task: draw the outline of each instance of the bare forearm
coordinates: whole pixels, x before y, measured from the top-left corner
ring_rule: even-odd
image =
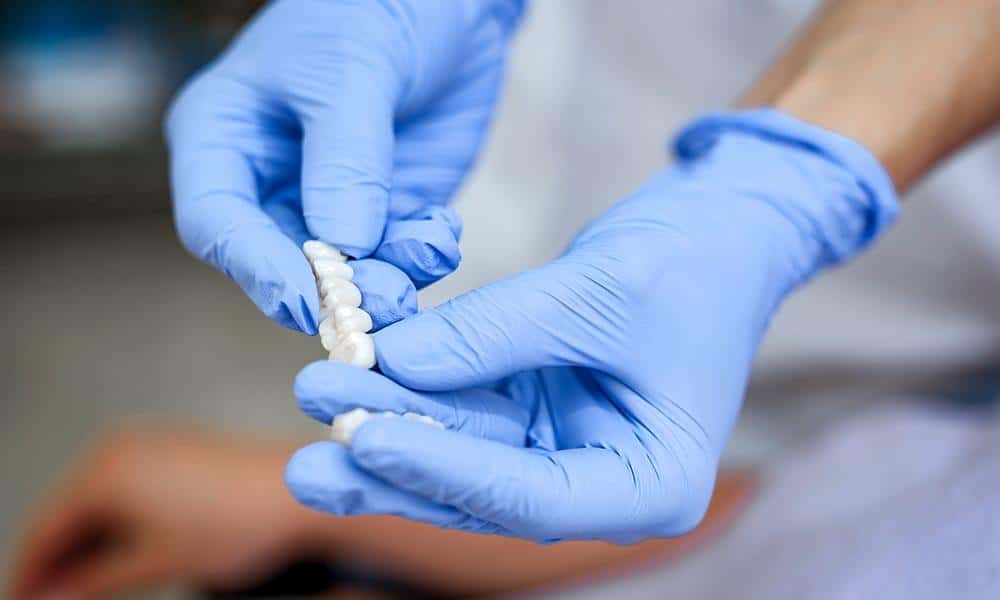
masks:
[[[939,161],[1000,120],[1000,0],[959,0],[951,3],[932,0],[831,0],[738,104],[745,106],[773,106],[805,120],[855,139],[870,149],[880,159],[902,192]]]

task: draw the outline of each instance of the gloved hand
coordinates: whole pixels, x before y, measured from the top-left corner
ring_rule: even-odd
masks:
[[[321,421],[353,407],[424,413],[446,424],[445,431],[403,419],[372,419],[357,429],[350,449],[323,441],[298,451],[286,469],[286,481],[301,503],[336,514],[393,513],[443,526],[547,540],[601,538],[620,541],[685,533],[700,521],[710,499],[719,458],[739,411],[751,362],[771,316],[787,294],[819,270],[849,258],[889,224],[896,208],[893,186],[872,155],[853,142],[772,111],[752,111],[702,119],[677,140],[678,162],[584,229],[561,258],[545,266],[474,291],[381,330],[375,337],[378,364],[385,376],[325,363],[307,366],[295,383],[301,408]]]
[[[508,38],[520,15],[523,0],[490,0],[351,2],[340,0],[279,0],[264,8],[222,56],[181,91],[166,120],[166,135],[170,149],[176,225],[184,246],[234,279],[267,316],[288,327],[315,334],[318,301],[311,271],[299,248],[306,239],[317,238],[332,243],[353,258],[372,256],[399,268],[393,280],[426,285],[457,268],[460,224],[454,212],[445,205],[476,157],[497,96]]]

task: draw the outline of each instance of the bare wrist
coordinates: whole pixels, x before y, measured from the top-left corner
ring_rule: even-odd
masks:
[[[897,0],[831,0],[804,34],[739,103],[743,106],[771,106],[808,122],[850,138],[869,149],[882,163],[901,192],[942,158],[991,125],[1000,115],[1000,59],[996,50],[1000,41],[1000,7],[996,2],[944,3],[921,3]]]

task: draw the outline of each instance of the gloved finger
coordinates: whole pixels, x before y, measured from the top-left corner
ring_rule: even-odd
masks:
[[[574,265],[552,264],[474,290],[384,329],[375,335],[376,357],[382,372],[407,387],[429,391],[462,389],[485,385],[520,371],[550,366],[592,366],[592,358],[579,350],[601,344],[602,332],[614,329],[600,326],[611,317],[602,313],[609,303],[601,296],[608,291]]]
[[[157,543],[137,548],[127,545],[119,546],[83,559],[48,585],[42,597],[89,598],[106,597],[115,593],[132,590],[158,581],[170,575],[173,567],[165,550]]]
[[[303,126],[303,161],[302,182],[303,206],[306,223],[315,237],[333,244],[346,254],[357,259],[368,256],[378,247],[386,224],[393,158],[393,140],[394,107],[398,85],[391,69],[356,60],[341,65],[337,77],[338,89],[331,95],[297,107]]]
[[[440,527],[455,528],[486,533],[497,531],[495,526],[470,517],[455,508],[434,503],[418,495],[401,490],[374,477],[359,468],[349,456],[345,448],[333,442],[318,442],[300,449],[290,459],[285,471],[285,482],[294,497],[305,506],[339,516],[374,514],[399,516],[432,524]]]
[[[326,361],[319,361],[306,366],[296,377],[294,391],[299,407],[313,418],[329,424],[335,415],[360,407],[375,412],[391,411],[399,414],[412,412],[432,417],[447,428],[470,435],[510,444],[523,445],[531,417],[529,408],[514,402],[509,398],[488,390],[477,389],[458,392],[418,393],[403,387],[380,374],[343,364]]]
[[[547,542],[563,539],[620,539],[628,526],[661,534],[679,533],[691,526],[682,511],[673,511],[684,491],[682,479],[660,482],[659,477],[672,475],[632,461],[612,449],[592,447],[546,452],[516,447],[400,419],[372,419],[355,431],[350,452],[358,464],[369,472],[403,490],[416,493],[436,503],[450,505],[474,517],[491,522],[519,536]],[[626,527],[623,523],[623,513],[628,514]]]
[[[301,193],[297,182],[290,182],[268,193],[261,201],[261,208],[275,223],[282,232],[300,249],[306,241],[314,239],[306,226],[302,212]]]
[[[349,262],[354,272],[353,281],[362,292],[361,308],[371,316],[375,331],[417,313],[418,307],[418,300],[415,287],[408,277],[396,267],[383,261],[372,259],[362,259]]]
[[[180,237],[186,248],[195,255],[215,266],[238,284],[263,313],[283,326],[312,335],[317,332],[316,319],[320,305],[312,271],[300,249],[277,228],[276,224],[239,192],[218,190],[194,197],[179,197],[175,205],[175,218]],[[237,175],[241,166],[239,157],[219,155],[224,151],[214,151],[215,156],[205,158],[202,164],[230,176]],[[190,173],[178,177],[191,177]]]
[[[442,206],[429,206],[405,218],[389,220],[381,243],[375,253],[375,257],[397,266],[408,275],[418,289],[426,286],[453,272],[458,267],[461,257],[458,241],[461,231],[461,220],[452,208]]]
[[[311,269],[299,248],[260,207],[256,177],[249,159],[236,150],[202,140],[203,131],[226,130],[222,125],[213,123],[211,114],[206,114],[203,86],[196,84],[184,92],[171,111],[166,127],[171,153],[171,183],[173,191],[175,223],[182,243],[191,253],[213,265],[236,282],[264,314],[286,327],[315,335],[319,302]]]

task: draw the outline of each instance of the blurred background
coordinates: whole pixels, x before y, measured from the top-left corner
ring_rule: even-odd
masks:
[[[246,1],[7,0],[0,4],[0,265],[5,284],[0,304],[6,343],[0,351],[0,574],[8,570],[21,517],[99,432],[134,417],[188,421],[271,435],[323,435],[296,408],[289,388],[298,369],[323,355],[317,341],[285,331],[260,315],[233,283],[183,252],[173,230],[165,153],[160,132],[163,110],[182,81],[217,53],[260,3]],[[424,306],[554,257],[577,228],[612,202],[633,190],[666,162],[666,140],[679,125],[704,110],[723,107],[752,81],[817,3],[767,0],[748,8],[722,2],[633,2],[644,18],[596,0],[576,3],[536,2],[516,41],[506,90],[494,131],[480,165],[456,202],[465,222],[462,268],[421,295]],[[1000,302],[983,307],[975,271],[1000,273],[1000,239],[973,228],[959,241],[941,236],[952,227],[966,227],[997,206],[966,174],[1000,159],[996,144],[981,143],[921,184],[903,222],[864,260],[825,278],[794,299],[779,317],[758,362],[748,408],[729,451],[732,463],[760,464],[810,435],[821,423],[865,403],[873,393],[932,390],[959,368],[973,372],[997,359]],[[970,290],[966,310],[944,310],[955,289]],[[915,246],[940,249],[932,257],[914,251]]]
[[[298,368],[319,356],[314,340],[294,335],[264,320],[229,282],[184,253],[172,230],[166,156],[160,130],[163,111],[179,84],[218,52],[260,3],[237,0],[206,2],[179,0],[145,1],[5,0],[0,6],[0,260],[11,293],[2,295],[3,333],[11,338],[0,359],[0,429],[5,440],[0,460],[0,571],[6,575],[23,515],[99,433],[133,417],[182,419],[233,429],[275,432],[316,431],[295,409],[289,385]]]

